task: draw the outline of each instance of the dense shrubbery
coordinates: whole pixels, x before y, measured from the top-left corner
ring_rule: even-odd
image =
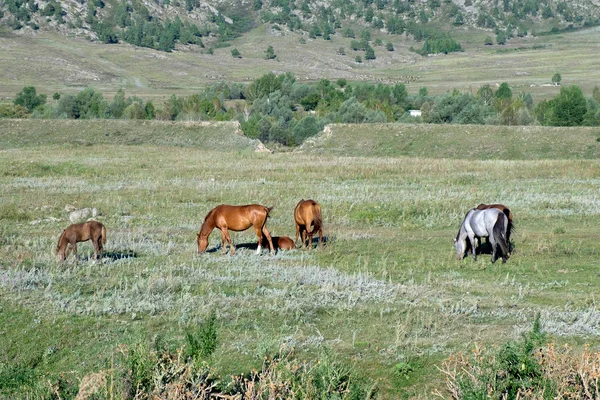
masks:
[[[468,399],[588,399],[597,398],[600,389],[598,380],[600,367],[600,352],[593,353],[586,347],[582,353],[577,354],[569,347],[557,349],[555,345],[547,342],[547,338],[541,331],[540,321],[538,316],[531,331],[527,333],[518,341],[510,342],[499,348],[489,347],[477,347],[468,355],[461,353],[455,355],[444,361],[441,370],[446,377],[447,388],[452,398],[457,400]]]
[[[269,73],[246,85],[222,82],[205,88],[202,92],[185,97],[172,96],[160,106],[136,97],[127,97],[121,89],[110,102],[101,93],[89,87],[76,95],[55,93],[50,104],[44,94],[38,95],[34,87],[26,87],[17,95],[13,105],[0,105],[0,118],[61,118],[84,119],[102,118],[117,119],[147,119],[191,121],[208,120],[222,121],[238,120],[244,133],[249,137],[290,146],[297,145],[320,131],[327,123],[365,123],[410,122],[473,124],[524,125],[535,124],[561,126],[600,126],[599,88],[594,89],[594,96],[586,99],[578,86],[563,87],[554,99],[542,101],[535,106],[531,94],[525,93],[514,95],[509,85],[503,82],[496,90],[488,85],[481,86],[476,95],[454,91],[431,97],[424,87],[416,94],[409,94],[404,84],[391,85],[363,83],[349,83],[344,80],[333,83],[324,79],[314,84],[298,83],[292,73],[277,75]],[[413,118],[408,114],[411,109],[422,111],[422,117]]]
[[[130,345],[120,345],[115,356],[108,360],[110,367],[85,376],[80,380],[72,378],[67,380],[60,376],[40,376],[35,367],[44,361],[42,356],[27,362],[8,366],[0,365],[0,396],[31,398],[134,399],[181,399],[238,398],[261,399],[271,398],[286,399],[370,399],[376,395],[376,385],[355,372],[351,366],[339,361],[327,350],[322,350],[316,360],[297,360],[293,349],[283,346],[274,354],[264,356],[260,370],[254,370],[234,376],[222,377],[213,362],[213,353],[217,350],[218,336],[217,320],[214,311],[205,322],[195,329],[186,331],[186,344],[177,348],[158,336],[150,343],[146,339]]]

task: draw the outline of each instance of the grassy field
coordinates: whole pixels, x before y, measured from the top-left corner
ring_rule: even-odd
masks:
[[[211,360],[224,376],[259,367],[265,354],[274,353],[282,343],[294,346],[299,357],[310,358],[327,348],[377,385],[380,398],[431,398],[432,389],[444,389],[443,377],[436,367],[450,355],[479,343],[501,344],[530,329],[536,312],[541,314],[543,330],[559,343],[600,345],[600,315],[595,294],[598,272],[600,208],[597,132],[578,129],[531,129],[518,147],[507,151],[503,140],[488,140],[466,153],[443,146],[406,151],[404,137],[393,137],[399,132],[439,145],[471,127],[421,126],[333,127],[324,137],[296,152],[255,153],[256,143],[237,135],[231,125],[195,125],[97,121],[3,121],[0,129],[0,373],[15,365],[35,365],[30,380],[44,381],[44,375],[60,373],[76,379],[109,366],[120,344],[161,340],[176,346],[183,344],[185,330],[204,321],[212,310],[216,311],[220,344]],[[218,232],[211,235],[208,255],[196,256],[195,238],[205,214],[218,203],[275,205],[268,226],[273,234],[294,236],[293,207],[300,198],[314,198],[322,204],[327,240],[325,248],[255,255],[253,232],[231,234],[238,247],[236,256],[220,255]],[[481,202],[502,202],[510,206],[515,216],[514,254],[506,264],[491,264],[487,255],[457,262],[452,241],[466,210]],[[66,206],[96,207],[109,232],[104,263],[90,262],[91,244],[79,245],[82,261],[58,264],[53,252],[59,233],[68,225]],[[483,140],[506,134],[515,139],[524,135],[521,127],[482,131]],[[367,132],[377,132],[366,147],[360,143]],[[411,365],[409,374],[397,374],[398,365]]]
[[[330,41],[305,37],[307,44],[300,44],[301,33],[280,31],[261,26],[231,42],[231,47],[216,48],[212,55],[200,48],[181,48],[171,54],[146,48],[136,48],[127,44],[106,45],[90,42],[84,38],[67,37],[46,32],[16,34],[0,28],[0,99],[10,100],[26,85],[35,85],[40,93],[75,93],[88,86],[99,90],[109,99],[121,87],[130,95],[137,95],[145,99],[163,100],[172,94],[189,95],[210,83],[225,81],[249,82],[269,72],[293,72],[300,81],[315,81],[321,79],[378,82],[407,82],[408,91],[415,94],[420,87],[427,87],[432,95],[455,89],[476,92],[481,85],[508,82],[515,92],[531,92],[536,100],[554,97],[560,88],[549,85],[555,72],[561,73],[563,85],[578,84],[588,96],[600,80],[600,72],[597,65],[599,27],[565,34],[511,39],[506,46],[483,46],[484,37],[492,32],[467,30],[457,31],[455,35],[465,49],[462,53],[424,57],[410,51],[410,47],[420,48],[423,44],[402,36],[388,36],[373,30],[372,40],[392,41],[396,51],[390,52],[383,47],[375,47],[376,60],[355,63],[355,57],[364,53],[351,51],[349,39],[335,34]],[[270,45],[275,49],[277,60],[264,60],[265,49]],[[233,58],[230,51],[235,47],[243,54],[241,59]],[[340,46],[345,49],[346,55],[337,55]],[[577,59],[577,67],[573,67],[573,59]]]

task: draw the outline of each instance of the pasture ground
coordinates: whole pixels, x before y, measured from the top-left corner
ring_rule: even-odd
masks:
[[[310,358],[326,347],[377,384],[382,398],[431,398],[431,390],[445,386],[437,366],[445,357],[479,343],[501,344],[530,329],[537,312],[541,314],[542,328],[558,343],[600,346],[600,314],[595,293],[599,279],[600,165],[595,132],[578,129],[534,129],[525,143],[546,143],[548,137],[582,139],[584,151],[575,155],[567,145],[553,146],[544,159],[528,159],[526,147],[521,154],[503,152],[504,144],[491,130],[480,131],[486,145],[464,157],[440,147],[405,156],[387,150],[401,144],[385,133],[361,156],[343,144],[359,142],[368,131],[389,132],[408,129],[437,144],[452,127],[403,125],[336,127],[315,147],[296,152],[254,153],[255,143],[218,124],[209,126],[108,121],[0,121],[0,349],[0,366],[35,364],[35,380],[56,372],[77,377],[109,366],[119,344],[162,340],[174,346],[183,345],[185,330],[204,321],[213,309],[217,313],[220,344],[211,360],[225,376],[259,367],[265,354],[273,353],[284,343],[294,346],[299,357]],[[327,242],[323,249],[255,255],[253,232],[231,234],[239,247],[236,256],[221,255],[217,231],[210,238],[210,254],[196,256],[195,238],[205,214],[218,203],[275,205],[268,226],[273,235],[294,235],[292,209],[300,198],[314,198],[322,204]],[[467,209],[482,202],[501,202],[510,206],[515,216],[514,253],[506,264],[489,262],[489,254],[457,262],[452,240]],[[60,232],[68,225],[65,206],[96,207],[109,232],[104,263],[87,260],[93,251],[90,243],[79,245],[81,262],[58,264],[53,252]],[[121,131],[124,140],[111,142],[97,132]],[[399,363],[412,366],[409,374],[395,374]],[[211,139],[185,141],[192,136]]]

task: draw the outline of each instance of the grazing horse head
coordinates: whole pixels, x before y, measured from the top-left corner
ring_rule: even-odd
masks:
[[[270,234],[266,226],[266,224],[269,213],[273,208],[257,204],[253,204],[240,206],[236,206],[221,204],[213,209],[207,214],[200,230],[197,236],[197,248],[198,253],[204,253],[208,246],[208,238],[215,227],[221,231],[222,249],[223,254],[226,254],[228,243],[232,255],[235,253],[235,247],[230,239],[229,231],[243,231],[253,226],[258,241],[257,250],[258,255],[261,251],[261,241],[263,234],[267,239],[272,255],[275,252]]]

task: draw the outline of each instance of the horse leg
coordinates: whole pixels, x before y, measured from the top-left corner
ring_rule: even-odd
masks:
[[[473,260],[476,261],[477,257],[476,252],[476,242],[477,240],[474,235],[469,235],[469,239],[472,249]]]
[[[319,229],[319,248],[322,248],[322,244],[323,238],[322,229]]]
[[[258,255],[260,252],[260,243],[262,239],[262,237],[263,233],[265,237],[266,237],[269,244],[270,252],[271,255],[274,255],[275,253],[271,235],[266,226],[262,226],[262,234],[259,232],[257,232],[257,236],[259,241],[259,246],[257,252]]]
[[[301,234],[302,236],[302,247],[304,247],[308,248],[307,235],[307,230],[305,229],[303,229]]]
[[[103,246],[102,237],[100,236],[97,241],[98,245],[98,249],[100,257],[100,261],[102,261],[103,253]]]
[[[78,259],[77,248],[76,242],[71,244],[73,251],[73,252],[75,256],[75,260],[76,264],[78,263]]]
[[[99,239],[94,240],[96,239],[91,238],[91,241],[94,248],[94,260],[97,261],[99,245],[98,246],[98,241]]]
[[[254,226],[256,237],[257,235],[257,246],[256,255],[260,255],[261,254],[262,246],[262,240],[263,232],[266,231],[265,238],[266,236],[268,241],[271,246],[272,246],[271,238],[269,232],[264,228],[265,227],[261,228],[257,226]],[[269,234],[268,238],[267,234]]]
[[[495,262],[497,259],[496,250],[497,252],[496,245],[496,241],[492,234],[488,238],[488,242],[489,242],[492,248],[491,263],[495,263]]]
[[[226,243],[226,236],[223,230],[221,230],[222,249],[222,253],[223,255],[226,254],[226,248],[227,250]]]
[[[300,226],[297,222],[296,225],[296,229],[295,238],[295,242],[296,244],[300,235]]]
[[[232,241],[230,237],[229,233],[227,229],[224,229],[225,238],[229,244],[230,250],[230,254],[233,255],[235,254],[235,246]]]

